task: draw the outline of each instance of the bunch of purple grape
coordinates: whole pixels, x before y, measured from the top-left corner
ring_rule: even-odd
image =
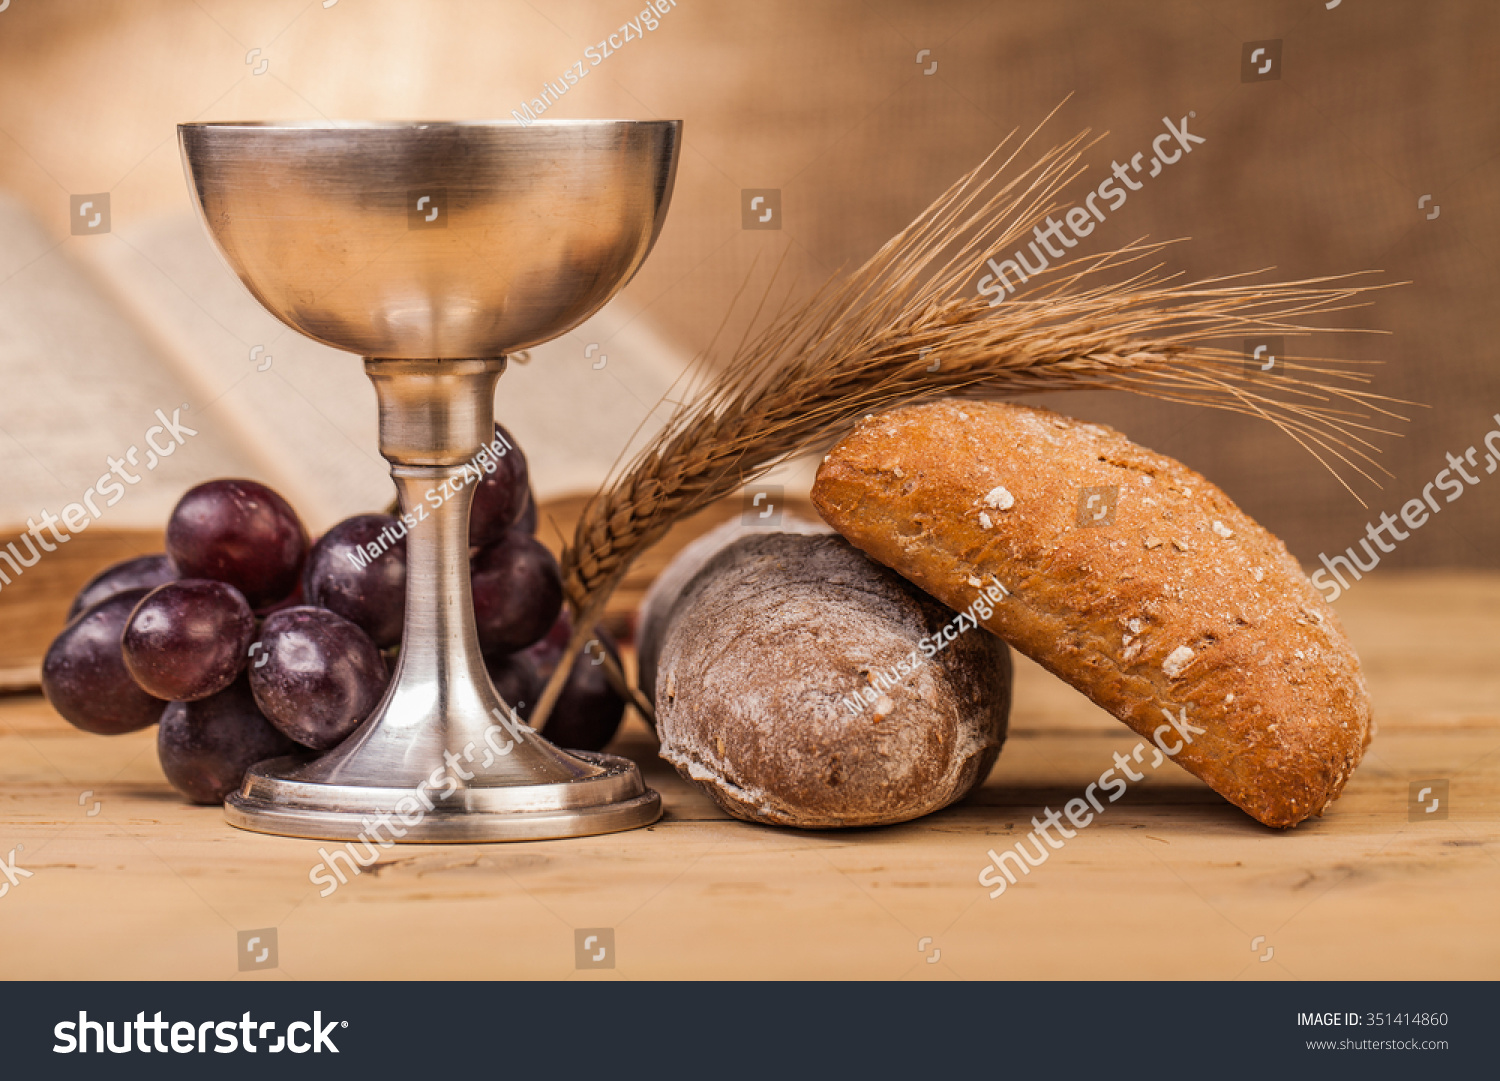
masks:
[[[236,788],[251,764],[281,755],[327,751],[348,737],[381,701],[399,652],[404,622],[407,532],[421,527],[418,515],[364,514],[343,520],[313,544],[294,510],[279,494],[254,481],[231,479],[202,483],[184,494],[167,522],[165,554],[144,556],[109,567],[86,584],[71,605],[67,625],[50,646],[43,664],[43,690],[62,717],[84,731],[113,736],[159,723],[158,752],[163,771],[175,788],[194,803],[217,803]],[[471,577],[479,640],[491,678],[502,697],[528,719],[571,634],[557,561],[535,537],[536,509],[525,458],[498,424],[495,447],[475,488],[470,519]],[[614,737],[625,703],[609,684],[599,663],[606,650],[619,662],[615,643],[600,629],[598,657],[579,658],[548,721],[545,734],[559,746],[598,751]]]

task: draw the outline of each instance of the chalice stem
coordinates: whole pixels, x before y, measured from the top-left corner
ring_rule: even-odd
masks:
[[[478,697],[475,701],[450,701],[440,714],[485,718],[489,684],[478,645],[469,574],[468,522],[479,452],[494,440],[493,395],[505,360],[431,361],[392,361],[369,359],[365,367],[379,398],[380,449],[390,463],[407,534],[407,582],[403,645],[391,695],[381,710],[388,724],[400,725],[404,717],[414,722],[430,710],[399,708],[400,699],[408,695]],[[461,753],[471,725],[459,725],[447,734],[453,753]]]
[[[444,361],[367,359],[365,367],[379,398],[380,450],[391,466],[407,531],[406,609],[401,654],[389,691],[365,726],[329,757],[355,764],[374,752],[387,759],[392,748],[411,740],[403,758],[431,763],[437,754],[462,786],[563,781],[598,771],[521,730],[510,703],[503,702],[489,679],[478,642],[469,573],[468,526],[474,479],[484,474],[479,450],[494,446],[493,397],[504,359]]]

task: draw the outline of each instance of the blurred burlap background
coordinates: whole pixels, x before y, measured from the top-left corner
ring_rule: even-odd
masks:
[[[609,390],[592,405],[577,387],[606,378],[581,359],[586,336],[560,346],[579,363],[557,367],[556,394],[579,402],[571,423],[531,435],[530,457],[581,463],[557,483],[579,488],[621,448],[603,413],[616,401],[633,429],[679,367],[707,345],[739,287],[756,300],[779,262],[794,295],[803,295],[842,265],[857,265],[1013,128],[1028,129],[1071,93],[1042,138],[1049,144],[1085,127],[1110,133],[1088,156],[1088,188],[1189,110],[1205,143],[1139,192],[1087,241],[1096,252],[1140,236],[1191,239],[1168,250],[1168,267],[1195,278],[1269,267],[1289,278],[1376,268],[1401,286],[1346,321],[1391,334],[1326,339],[1330,354],[1379,360],[1374,390],[1424,403],[1385,448],[1385,490],[1356,482],[1367,511],[1292,441],[1263,422],[1119,395],[1076,395],[1047,404],[1108,423],[1204,472],[1308,561],[1356,542],[1372,515],[1394,510],[1500,421],[1496,352],[1497,214],[1493,175],[1500,149],[1500,7],[1490,3],[1303,2],[1063,3],[742,3],[680,0],[651,32],[621,45],[546,114],[550,117],[684,117],[687,128],[675,198],[659,243],[604,333],[649,326],[663,354],[653,375],[635,362],[640,338],[608,366]],[[48,256],[75,258],[128,302],[146,305],[126,250],[153,253],[161,235],[193,235],[173,125],[186,120],[305,118],[506,118],[640,10],[627,1],[359,0],[14,0],[0,16],[0,188],[28,208],[56,244]],[[1385,559],[1389,565],[1499,566],[1500,474],[1484,479]],[[111,237],[70,237],[69,193],[111,193]],[[742,229],[742,189],[781,189],[782,230]],[[1242,45],[1281,38],[1281,78],[1241,82]],[[33,471],[42,453],[10,435],[0,447],[0,470]],[[157,264],[161,294],[193,295],[201,276]],[[236,380],[255,332],[233,329],[221,346]],[[37,389],[12,369],[0,393],[22,407]],[[174,336],[165,308],[141,317],[159,339]],[[0,267],[0,295],[25,273],[14,257]],[[743,301],[725,334],[732,344],[752,304]],[[359,468],[381,473],[368,441]],[[551,377],[531,367],[532,388]]]

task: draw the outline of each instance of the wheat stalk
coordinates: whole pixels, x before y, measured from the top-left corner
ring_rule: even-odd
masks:
[[[1376,469],[1369,410],[1400,419],[1384,405],[1396,401],[1360,389],[1359,362],[1284,358],[1281,374],[1246,374],[1240,354],[1211,342],[1251,332],[1306,334],[1337,329],[1309,326],[1307,317],[1345,310],[1375,286],[1353,284],[1352,275],[1288,282],[1255,282],[1253,274],[1181,284],[1155,266],[1132,272],[1119,269],[1158,254],[1164,244],[1138,241],[1117,250],[1064,263],[1044,286],[1023,289],[994,308],[969,285],[988,255],[1013,251],[1034,226],[1061,209],[1060,192],[1078,173],[1090,132],[1082,132],[1018,171],[1013,167],[1035,131],[995,164],[1013,134],[855,272],[830,281],[807,302],[771,320],[714,375],[703,360],[695,374],[700,393],[687,396],[639,456],[616,471],[585,508],[562,560],[564,588],[578,628],[533,717],[541,725],[610,594],[636,557],[662,537],[672,524],[742,487],[777,464],[828,445],[859,417],[901,404],[952,396],[995,398],[1058,390],[1111,389],[1253,415],[1268,420],[1305,447],[1354,494],[1333,461],[1373,481],[1366,467]],[[631,690],[637,707],[650,718],[651,705]]]

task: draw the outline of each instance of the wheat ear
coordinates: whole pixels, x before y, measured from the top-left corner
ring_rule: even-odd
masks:
[[[1084,131],[1020,169],[1016,163],[1035,131],[1002,156],[1015,133],[854,272],[826,283],[810,300],[770,321],[714,373],[703,360],[696,372],[699,393],[684,396],[665,426],[633,460],[618,469],[585,507],[562,561],[565,593],[576,618],[573,640],[536,709],[534,723],[542,724],[611,593],[636,557],[665,534],[673,523],[738,490],[779,463],[830,444],[858,417],[902,404],[944,397],[1004,398],[1045,391],[1111,389],[1262,417],[1296,440],[1348,487],[1335,462],[1373,481],[1373,435],[1390,432],[1369,423],[1370,411],[1403,420],[1387,406],[1403,403],[1363,390],[1359,362],[1287,356],[1278,374],[1245,373],[1240,353],[1212,343],[1265,330],[1291,335],[1336,331],[1305,320],[1362,305],[1362,294],[1383,286],[1356,284],[1352,276],[1260,283],[1257,274],[1186,283],[1139,264],[1159,254],[1164,244],[1140,242],[1055,267],[1053,277],[993,305],[972,286],[988,255],[1014,250],[1035,225],[1062,209],[1060,192],[1077,174],[1090,132]],[[626,688],[648,719],[651,704]]]

